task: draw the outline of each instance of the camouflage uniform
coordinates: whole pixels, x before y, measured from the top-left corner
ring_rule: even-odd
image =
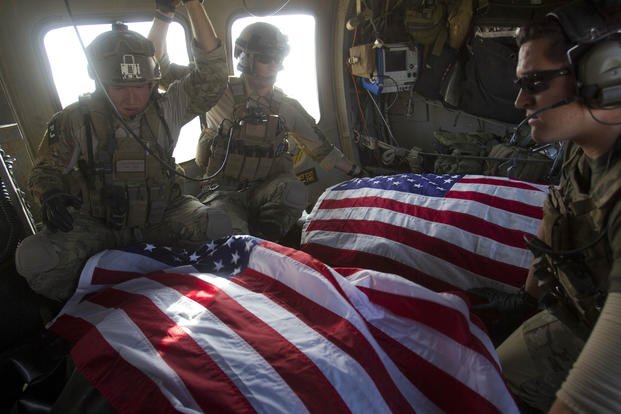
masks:
[[[228,88],[216,106],[207,113],[207,127],[201,132],[195,162],[203,169],[206,180],[201,198],[206,205],[225,209],[230,216],[235,233],[256,235],[274,241],[280,241],[301,215],[308,202],[308,189],[293,173],[292,150],[293,144],[308,155],[325,170],[336,168],[354,177],[361,173],[360,167],[344,157],[341,151],[333,146],[317,127],[314,120],[297,101],[286,96],[280,89],[272,87],[268,94],[259,95],[251,86],[257,62],[278,65],[278,70],[282,70],[282,61],[289,51],[288,39],[273,25],[263,22],[256,22],[247,26],[236,40],[233,55],[238,60],[237,67],[242,73],[240,78],[230,77]],[[173,80],[181,76],[189,68],[171,64],[165,54],[161,62],[163,74],[161,82],[164,87]]]
[[[71,105],[54,116],[43,139],[29,183],[34,199],[39,201],[49,189],[59,189],[80,196],[84,202],[79,211],[74,211],[73,231],[65,232],[51,232],[46,229],[23,241],[16,254],[16,263],[19,273],[26,278],[33,290],[51,299],[65,300],[72,294],[81,268],[88,257],[101,250],[144,241],[168,245],[190,246],[209,238],[223,237],[231,231],[225,214],[208,209],[194,197],[181,194],[180,189],[169,169],[176,167],[172,155],[181,127],[191,119],[213,107],[225,88],[228,71],[222,47],[208,53],[194,46],[196,65],[190,74],[171,85],[165,94],[152,96],[145,111],[135,119],[127,122],[128,126],[167,166],[163,165],[144,150],[119,122],[100,89],[88,100]],[[123,201],[127,207],[120,209],[114,204]]]
[[[253,93],[243,77],[229,79],[229,87],[216,106],[207,113],[208,126],[201,135],[198,146],[196,161],[208,176],[214,176],[206,185],[206,196],[201,199],[208,205],[226,209],[230,216],[235,233],[243,234],[250,233],[276,241],[286,234],[307,206],[307,188],[294,176],[290,147],[294,144],[326,169],[335,167],[352,172],[357,167],[331,144],[317,127],[314,120],[297,101],[287,96],[276,87],[269,96],[262,97]],[[227,151],[229,132],[232,137]]]
[[[552,272],[535,267],[535,273],[544,291],[542,301],[547,305],[547,309],[528,320],[505,341],[498,349],[504,374],[513,392],[524,402],[543,411],[547,411],[554,400],[556,391],[560,388],[579,355],[595,324],[608,293],[621,291],[621,269],[618,263],[621,259],[621,181],[621,163],[618,150],[608,166],[608,154],[597,160],[589,160],[574,143],[567,152],[560,185],[557,189],[552,189],[544,208],[543,230],[544,239],[553,250],[566,252],[577,250],[575,254],[565,253],[559,262],[552,265]]]

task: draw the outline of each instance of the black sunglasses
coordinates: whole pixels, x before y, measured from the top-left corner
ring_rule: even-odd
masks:
[[[567,68],[560,68],[562,69],[547,70],[529,73],[522,77],[515,80],[513,84],[529,93],[539,93],[548,89],[550,85],[550,81],[556,77],[563,76],[570,74],[570,70]]]
[[[269,64],[273,63],[279,65],[283,62],[283,57],[275,55],[272,55],[259,53],[254,55],[254,58],[259,62],[263,64]]]

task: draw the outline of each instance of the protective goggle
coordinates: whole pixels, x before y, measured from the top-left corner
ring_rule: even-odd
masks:
[[[259,62],[263,64],[269,64],[273,63],[277,65],[283,64],[282,63],[284,58],[281,56],[277,55],[273,55],[261,53],[258,53],[254,55],[254,59]]]
[[[518,87],[527,92],[533,94],[542,92],[546,90],[550,87],[550,81],[559,76],[565,76],[571,73],[570,69],[566,68],[561,68],[561,69],[538,71],[529,73],[522,77],[515,80],[514,84]]]

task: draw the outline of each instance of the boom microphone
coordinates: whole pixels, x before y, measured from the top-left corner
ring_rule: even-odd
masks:
[[[537,116],[543,112],[552,109],[569,104],[577,100],[577,96],[573,96],[559,101],[551,105],[547,106],[535,111],[526,117],[516,126],[509,142],[511,146],[512,145],[516,145],[519,137],[518,133],[521,128],[526,125],[529,120]]]

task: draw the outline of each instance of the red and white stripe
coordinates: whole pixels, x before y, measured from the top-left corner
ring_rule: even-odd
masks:
[[[507,178],[469,175],[459,180],[444,197],[434,197],[398,191],[367,188],[351,190],[326,190],[320,197],[304,225],[301,249],[333,266],[351,266],[379,270],[400,275],[438,291],[488,286],[511,291],[523,285],[533,255],[525,247],[523,236],[536,234],[542,215],[542,206],[547,194],[547,186]]]
[[[78,293],[68,302],[50,328],[73,342],[72,355],[77,367],[119,412],[201,412],[320,413],[445,412],[509,413],[518,411],[501,377],[493,346],[469,313],[467,306],[457,295],[435,293],[397,276],[355,269],[333,269],[301,252],[263,241],[252,250],[248,267],[231,279],[200,273],[190,266],[170,269],[142,259],[137,267],[150,270],[145,273],[133,271],[132,264],[137,255],[111,250],[92,257],[81,277]]]

